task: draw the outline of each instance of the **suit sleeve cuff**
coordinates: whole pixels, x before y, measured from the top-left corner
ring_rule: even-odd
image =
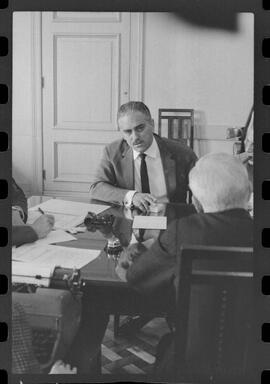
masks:
[[[124,204],[127,208],[131,208],[132,206],[132,202],[134,194],[138,191],[135,190],[132,190],[127,192],[124,198]]]

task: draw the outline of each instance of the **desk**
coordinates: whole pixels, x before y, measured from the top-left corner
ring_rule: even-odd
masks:
[[[160,311],[159,303],[155,304],[152,302],[150,303],[143,297],[133,289],[128,286],[128,284],[120,279],[115,270],[118,262],[109,257],[104,249],[107,243],[106,235],[97,230],[96,232],[86,232],[75,235],[78,241],[72,242],[57,243],[64,246],[91,249],[101,249],[100,255],[93,261],[81,269],[81,276],[84,281],[84,292],[85,300],[91,300],[102,309],[110,313],[131,314],[146,312],[150,313],[157,312],[156,304],[158,307],[158,311]],[[112,229],[113,234],[118,238],[123,246],[128,246],[132,236],[132,220],[127,218],[124,207],[107,207],[109,208],[101,214],[111,214],[115,217]],[[177,218],[183,217],[195,212],[194,206],[185,204],[167,204],[165,207],[165,214],[168,224],[173,220]]]
[[[57,244],[63,246],[88,249],[100,249],[100,255],[94,260],[81,269],[81,276],[84,282],[84,301],[90,300],[99,306],[103,310],[109,313],[114,313],[129,314],[147,312],[156,312],[155,305],[146,302],[145,297],[143,297],[133,289],[128,286],[128,284],[120,279],[116,272],[117,261],[109,257],[104,249],[108,240],[109,234],[103,233],[99,229],[94,232],[88,232],[76,234],[77,241],[62,242]],[[132,219],[126,218],[131,213],[121,206],[112,207],[108,205],[108,209],[100,214],[110,214],[114,216],[114,221],[112,227],[112,233],[120,240],[122,247],[127,247],[132,239]],[[195,212],[194,205],[168,203],[170,204],[164,205],[164,210],[162,214],[166,216],[168,225],[173,220],[177,218],[183,217]],[[27,200],[29,207],[33,206],[49,199],[49,197],[34,196]],[[152,235],[157,238],[160,231],[152,231]],[[105,204],[96,200],[92,203]]]
[[[98,347],[104,335],[108,320],[108,314],[131,315],[137,314],[156,315],[166,315],[168,312],[168,306],[161,308],[160,301],[154,302],[147,299],[132,288],[124,281],[120,279],[115,270],[117,263],[114,259],[109,258],[104,248],[106,247],[108,235],[98,230],[95,232],[90,232],[80,233],[76,235],[77,241],[64,242],[57,244],[63,246],[90,249],[100,249],[100,253],[98,257],[81,269],[81,275],[84,282],[82,302],[82,312],[80,329],[72,346],[66,360],[78,368],[78,373],[84,373],[88,372],[89,366],[89,359],[95,356]],[[101,214],[114,214],[114,221],[112,227],[112,232],[120,241],[123,246],[128,246],[132,237],[132,220],[127,218],[125,209],[122,207],[112,207],[108,206],[108,209]],[[192,205],[180,204],[168,204],[165,208],[165,213],[168,224],[174,219],[186,216],[196,211]],[[29,206],[33,206],[43,201],[35,198],[29,200]]]

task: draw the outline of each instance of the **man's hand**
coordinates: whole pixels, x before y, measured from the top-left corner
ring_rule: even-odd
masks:
[[[132,263],[132,258],[131,260],[130,255],[128,251],[128,248],[125,248],[121,253],[119,258],[118,261],[118,266],[119,266],[124,269],[127,270]]]
[[[157,200],[153,195],[145,193],[142,193],[136,192],[133,196],[132,202],[135,207],[138,208],[143,212],[148,212],[150,204],[153,204],[157,202]]]
[[[129,268],[137,257],[147,250],[147,248],[143,245],[140,243],[135,243],[124,249],[120,256],[118,260],[118,264],[115,270],[117,274],[122,281],[126,281],[126,273]]]
[[[15,210],[12,210],[12,225],[25,225],[25,224],[22,219],[20,214],[19,211]]]
[[[54,216],[45,214],[43,215],[41,215],[31,226],[37,234],[39,239],[46,237],[51,230],[52,230],[54,223]]]
[[[59,360],[55,362],[51,369],[49,373],[52,374],[75,374],[77,373],[77,369],[76,367],[72,368],[71,367],[69,364],[65,364],[60,360]]]
[[[131,244],[126,250],[129,258],[132,262],[139,256],[147,250],[147,249],[142,243],[138,242],[138,243]]]
[[[115,270],[116,273],[121,280],[126,282],[126,273],[128,269],[132,262],[131,261],[129,258],[129,254],[126,251],[126,249],[124,249],[119,258]]]
[[[128,247],[122,252],[120,257],[118,261],[118,264],[125,269],[128,269],[129,267],[135,259],[147,250],[147,249],[143,244],[139,243],[135,243],[133,244],[132,244]]]

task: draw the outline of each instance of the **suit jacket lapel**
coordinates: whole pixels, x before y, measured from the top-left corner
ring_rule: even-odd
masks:
[[[127,143],[122,153],[122,156],[120,160],[121,164],[121,168],[123,173],[122,176],[125,181],[126,187],[128,189],[133,190],[134,188],[134,169],[133,152],[131,148],[130,148]]]
[[[155,136],[157,143],[159,147],[161,158],[163,166],[164,173],[167,190],[168,197],[170,198],[171,195],[175,193],[176,189],[176,163],[166,145],[159,137]]]

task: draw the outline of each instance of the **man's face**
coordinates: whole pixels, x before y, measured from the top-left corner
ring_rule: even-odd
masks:
[[[122,131],[123,137],[127,142],[131,148],[138,152],[142,153],[148,149],[152,143],[153,139],[153,135],[154,123],[152,119],[148,120],[146,116],[142,113],[138,111],[133,111],[121,116],[118,121],[118,125],[120,130]]]

